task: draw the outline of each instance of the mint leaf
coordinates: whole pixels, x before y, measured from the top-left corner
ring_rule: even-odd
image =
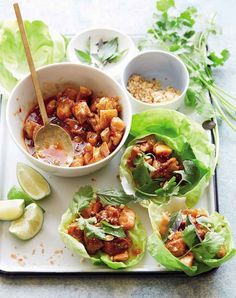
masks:
[[[109,189],[105,190],[98,190],[96,193],[97,196],[101,201],[103,203],[106,205],[111,205],[118,206],[122,204],[127,205],[128,203],[133,201],[134,202],[136,201],[135,197],[131,195],[127,195],[124,191],[120,190]]]
[[[198,174],[198,169],[196,165],[193,161],[189,160],[184,160],[183,163],[184,170],[175,171],[174,173],[177,174],[181,175],[181,182],[180,180],[179,184],[184,181],[190,184],[191,184],[198,179],[199,173]]]
[[[92,60],[90,54],[87,52],[81,51],[83,50],[75,49],[75,51],[78,57],[81,62],[89,64],[89,65],[92,64]]]
[[[87,185],[87,186],[80,187],[79,191],[75,192],[73,196],[73,199],[70,209],[73,214],[77,214],[78,213],[82,210],[88,207],[89,204],[94,197],[94,191],[92,187],[92,186]]]
[[[98,49],[97,54],[99,59],[103,64],[109,61],[109,59],[117,53],[118,49],[118,37],[115,37],[115,38],[109,41],[102,42],[104,41],[100,40],[98,44]]]
[[[127,236],[126,235],[122,227],[118,226],[111,225],[111,224],[105,221],[101,221],[101,222],[103,226],[103,231],[107,234],[112,235],[119,238],[123,238]]]
[[[168,11],[170,9],[168,8],[175,7],[175,1],[173,0],[159,0],[156,2],[156,6],[159,11],[164,12]]]
[[[97,222],[96,218],[95,217],[87,219],[82,218],[84,217],[79,217],[79,220],[78,218],[77,223],[80,229],[83,230],[84,230],[86,237],[91,238],[97,238],[103,240],[105,239],[105,233],[101,227],[97,227],[94,225],[93,224]]]
[[[191,248],[200,242],[200,241],[196,232],[196,230],[195,226],[191,224],[192,225],[188,225],[184,230],[183,233],[183,237],[184,241],[189,248]]]

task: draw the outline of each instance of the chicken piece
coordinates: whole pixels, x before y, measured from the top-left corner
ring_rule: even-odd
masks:
[[[162,215],[161,222],[160,220],[159,226],[159,230],[160,234],[162,237],[166,235],[167,234],[169,225],[170,219],[169,215],[167,213],[163,212]]]
[[[182,213],[185,214],[191,215],[192,217],[197,218],[195,217],[206,216],[207,218],[208,214],[207,211],[206,211],[202,209],[192,209],[188,208],[184,210],[183,209]]]
[[[116,255],[112,257],[112,261],[118,262],[121,261],[125,261],[129,259],[129,256],[128,251],[123,251],[125,252]]]
[[[117,117],[118,115],[118,113],[116,109],[109,109],[107,110],[100,110],[100,126],[102,129],[106,129],[105,128],[110,126],[111,121],[113,117]]]
[[[93,158],[93,147],[89,142],[84,148],[84,163],[85,165],[89,164],[91,159]]]
[[[92,114],[86,102],[84,101],[80,101],[82,102],[76,102],[74,105],[72,110],[73,114],[77,120],[78,120],[79,124],[83,124],[88,118],[92,117]]]
[[[89,207],[86,208],[81,211],[81,215],[85,218],[86,218],[86,219],[96,215],[98,213],[99,213],[102,208],[102,205],[100,201],[99,200],[95,200],[97,201],[91,203],[89,206]]]
[[[59,119],[61,120],[65,120],[66,118],[70,118],[72,115],[72,108],[74,104],[74,103],[71,99],[67,98],[60,98],[60,100],[58,102],[57,109],[56,113]]]
[[[95,132],[99,132],[101,131],[100,120],[98,115],[97,114],[93,114],[92,117],[87,120],[87,121],[92,127]]]
[[[84,237],[84,243],[85,247],[88,252],[88,253],[93,255],[94,254],[98,251],[103,247],[103,241],[97,238],[90,238]]]
[[[218,257],[216,258],[222,258],[226,255],[227,251],[225,246],[224,245],[220,247],[219,251],[218,251],[216,256]]]
[[[83,166],[84,164],[84,159],[82,155],[78,155],[76,156],[75,156],[70,166],[71,167],[76,167]]]
[[[149,142],[144,142],[140,144],[140,150],[145,153],[147,152],[151,152],[153,148],[153,145]]]
[[[176,257],[180,257],[184,255],[187,251],[187,246],[184,241],[182,236],[182,232],[180,231],[176,231],[176,232],[172,234],[166,242],[165,245],[168,250]]]
[[[57,107],[57,103],[56,99],[53,99],[49,101],[46,106],[47,115],[50,116],[52,116],[55,112]]]
[[[78,91],[72,88],[66,88],[62,93],[61,97],[65,97],[70,99],[74,101],[75,101],[78,93]]]
[[[139,145],[134,145],[132,149],[129,157],[127,161],[127,165],[130,167],[134,167],[133,161],[137,158],[136,157],[142,153]]]
[[[135,217],[136,219],[135,212],[133,210],[127,207],[123,207],[125,208],[121,211],[119,218],[119,225],[125,230],[129,230],[133,228],[134,228],[135,224]]]
[[[123,136],[123,132],[122,132],[117,131],[113,133],[111,137],[111,140],[114,146],[117,146],[120,142]]]
[[[88,142],[93,146],[95,146],[97,144],[98,140],[98,134],[94,132],[89,131],[88,133],[87,131],[87,137],[86,135],[87,142]]]
[[[98,162],[99,161],[103,159],[104,157],[101,156],[100,148],[98,147],[93,147],[93,154],[92,158],[89,162],[89,164]]]
[[[116,109],[119,113],[121,111],[121,107],[119,103],[119,99],[118,97],[112,98],[114,97],[103,97],[99,99],[96,105],[96,109],[99,111],[104,110]]]
[[[26,134],[29,139],[34,139],[35,136],[38,131],[42,126],[39,124],[31,120],[27,120],[24,125],[24,130]]]
[[[156,156],[164,156],[166,157],[171,155],[172,153],[172,149],[168,146],[164,144],[158,143],[156,143],[153,147],[153,152],[154,152]]]
[[[107,143],[105,142],[104,141],[100,147],[99,146],[100,154],[103,158],[107,157],[110,153],[110,151]]]
[[[183,257],[179,259],[184,265],[191,267],[193,265],[194,257],[193,253],[191,252],[190,252]]]
[[[76,99],[76,101],[85,101],[83,100],[87,101],[88,97],[90,97],[92,94],[92,90],[88,89],[87,87],[81,86],[80,85],[80,89]]]
[[[67,130],[72,134],[81,135],[85,134],[84,133],[83,127],[81,126],[77,120],[69,118],[68,118],[63,121],[67,124],[68,128]]]
[[[117,132],[115,131],[123,132],[125,128],[125,124],[123,120],[121,118],[117,117],[113,117],[111,121],[111,122],[110,126],[112,131]]]
[[[157,168],[155,169],[157,170],[153,171],[150,173],[152,178],[154,179],[156,178],[163,177],[167,179],[170,179],[172,176],[174,171],[176,171],[180,169],[181,167],[177,159],[173,157],[174,158],[171,158],[165,162],[163,163],[161,163],[155,160],[153,163],[153,167]]]
[[[119,225],[119,221],[120,213],[121,212],[120,208],[108,205],[103,209],[105,210],[100,211],[96,216],[96,217],[99,222],[103,220],[104,220],[114,225]]]
[[[110,129],[109,127],[108,127],[104,129],[100,134],[102,141],[107,143],[108,144],[110,140],[110,134],[111,136]]]
[[[115,256],[115,255],[123,253],[129,249],[132,245],[132,243],[131,239],[127,238],[115,238],[114,240],[110,241],[105,241],[102,250],[106,253],[111,256]]]
[[[80,230],[80,229],[77,224],[78,223],[72,223],[69,227],[67,233],[74,238],[80,241],[81,243],[83,240],[83,236],[84,234],[82,230]]]

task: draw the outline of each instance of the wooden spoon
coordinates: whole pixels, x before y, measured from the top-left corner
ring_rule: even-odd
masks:
[[[35,91],[37,100],[39,105],[40,111],[44,126],[37,131],[34,141],[34,143],[37,157],[42,160],[48,163],[60,166],[69,166],[73,160],[74,154],[74,150],[72,142],[70,137],[68,133],[61,127],[55,124],[48,123],[49,122],[42,94],[41,92],[39,80],[35,68],[30,49],[25,30],[18,3],[14,3],[14,8],[25,51],[26,56],[32,79]]]

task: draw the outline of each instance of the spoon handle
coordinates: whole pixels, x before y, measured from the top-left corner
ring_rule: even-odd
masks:
[[[13,5],[15,12],[16,17],[22,40],[28,64],[30,70],[33,83],[36,95],[37,100],[39,105],[41,115],[44,125],[48,124],[49,123],[42,94],[41,92],[40,85],[36,70],[35,71],[35,66],[33,61],[29,45],[25,29],[20,10],[18,3],[14,3]]]

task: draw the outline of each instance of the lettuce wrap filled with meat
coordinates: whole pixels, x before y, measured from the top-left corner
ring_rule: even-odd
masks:
[[[160,204],[167,202],[172,197],[184,197],[188,206],[191,207],[197,203],[203,191],[207,186],[211,177],[214,173],[215,161],[215,150],[214,145],[210,143],[208,137],[202,127],[183,114],[172,110],[159,110],[150,110],[133,116],[128,146],[121,159],[120,168],[120,172],[121,182],[124,190],[128,195],[133,195],[142,201],[142,205],[147,205],[151,201]]]
[[[154,233],[149,238],[147,248],[149,252],[154,258],[158,262],[169,270],[185,272],[187,275],[192,276],[209,271],[214,268],[218,267],[231,258],[236,254],[233,242],[231,229],[229,223],[223,216],[216,212],[212,213],[210,217],[205,209],[189,209],[184,203],[184,201],[178,198],[174,198],[167,203],[160,206],[153,203],[149,205],[148,210]]]
[[[68,248],[81,256],[90,260],[97,265],[104,264],[113,269],[125,268],[136,265],[144,256],[147,238],[145,230],[135,212],[127,206],[120,204],[115,200],[105,198],[96,194],[91,186],[81,187],[74,195],[72,204],[62,217],[59,229],[60,236]]]

